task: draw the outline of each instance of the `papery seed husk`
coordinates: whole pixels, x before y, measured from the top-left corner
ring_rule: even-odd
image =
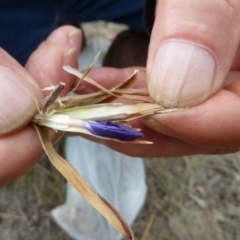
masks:
[[[126,105],[119,103],[110,103],[106,104],[101,104],[79,107],[77,107],[69,109],[58,109],[55,114],[62,114],[67,115],[72,118],[84,120],[106,120],[110,121],[113,119],[117,120],[118,119],[122,121],[123,120],[128,120],[128,116],[135,115],[137,115],[133,118],[144,116],[143,115],[156,113],[163,109],[163,108],[156,104],[144,103],[140,103],[128,105]],[[116,116],[120,116],[116,118],[113,117]]]
[[[59,171],[75,188],[91,205],[109,221],[109,223],[113,225],[116,229],[131,240],[135,239],[131,230],[131,229],[118,211],[106,200],[92,189],[84,179],[71,164],[60,156],[55,150],[51,141],[49,137],[48,131],[43,131],[40,127],[35,125],[38,134],[43,147],[51,162]],[[81,221],[81,219],[78,220]]]

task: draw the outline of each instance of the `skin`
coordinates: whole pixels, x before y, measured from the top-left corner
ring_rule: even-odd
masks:
[[[33,117],[37,112],[37,105],[43,97],[49,94],[48,92],[42,92],[41,89],[51,84],[55,85],[61,81],[66,83],[63,95],[73,88],[75,82],[74,78],[64,72],[62,66],[67,64],[77,68],[77,58],[81,44],[81,32],[73,27],[63,27],[53,32],[31,56],[28,61],[25,68],[22,67],[2,49],[0,51],[0,65],[6,66],[13,70],[11,71],[6,78],[0,75],[2,84],[0,92],[1,99],[5,99],[1,107],[4,113],[5,118],[1,118],[0,122],[2,133],[0,139],[0,149],[1,153],[0,160],[1,165],[0,172],[0,186],[20,176],[25,173],[35,165],[43,155],[43,150],[34,127],[29,123]],[[7,84],[10,77],[12,77],[11,91],[8,91],[9,86]],[[22,88],[19,87],[14,85],[20,81]],[[4,131],[7,127],[8,132]],[[20,99],[19,95],[23,93]],[[59,135],[54,138],[59,138]]]
[[[239,123],[240,115],[240,71],[239,51],[240,27],[240,2],[236,0],[217,0],[207,1],[193,0],[189,1],[179,0],[160,0],[157,6],[155,22],[151,38],[146,71],[141,71],[137,87],[149,89],[152,98],[160,104],[169,107],[187,107],[184,111],[161,115],[148,116],[143,119],[134,121],[132,126],[142,128],[146,139],[155,144],[138,146],[133,144],[122,144],[106,141],[99,142],[130,156],[150,157],[175,156],[198,154],[211,154],[228,153],[238,151],[240,147],[240,127]],[[1,48],[0,53],[0,65],[9,67],[14,71],[6,75],[2,74],[0,66],[0,76],[2,85],[0,92],[2,115],[0,119],[1,132],[0,143],[0,184],[2,185],[22,175],[38,162],[43,153],[38,137],[30,122],[37,110],[37,105],[47,92],[42,92],[41,88],[60,82],[66,82],[65,95],[75,84],[77,80],[62,71],[62,66],[68,64],[76,68],[81,41],[81,32],[72,27],[67,26],[55,30],[46,41],[42,43],[29,59],[24,69]],[[185,47],[185,43],[199,47],[213,59],[214,70],[210,80],[202,79],[202,74],[196,74],[189,80],[184,82],[183,89],[187,89],[185,95],[177,96],[172,94],[172,90],[169,86],[170,78],[164,79],[165,83],[161,85],[162,80],[158,70],[159,62],[156,58],[159,46],[172,41],[183,43],[178,45]],[[100,68],[92,71],[88,75],[106,87],[113,87],[132,73],[133,68],[121,69]],[[85,93],[95,91],[93,87],[86,84],[79,89],[79,93]],[[173,59],[169,66],[169,72],[176,70],[176,64]],[[188,67],[195,68],[199,66],[199,61],[192,61]],[[12,78],[11,91],[9,91],[7,79]],[[207,99],[200,99],[202,91],[206,92]],[[206,89],[207,81],[211,81],[210,87]],[[203,70],[208,71],[209,64]],[[199,85],[202,81],[206,81]]]

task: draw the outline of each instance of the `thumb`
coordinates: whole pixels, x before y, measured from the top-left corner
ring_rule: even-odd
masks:
[[[40,89],[38,85],[22,66],[18,63],[8,54],[4,50],[0,48],[0,80],[1,84],[0,93],[0,106],[1,110],[0,125],[0,135],[15,131],[28,123],[32,117],[36,114],[37,104],[41,96]]]
[[[151,97],[158,103],[166,107],[188,107],[196,105],[207,99],[223,86],[225,78],[230,68],[239,44],[240,26],[240,1],[236,0],[221,1],[217,0],[208,1],[194,0],[162,0],[157,3],[156,16],[150,43],[147,67],[148,79],[148,86]]]

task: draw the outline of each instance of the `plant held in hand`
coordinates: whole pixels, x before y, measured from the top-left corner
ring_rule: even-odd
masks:
[[[61,173],[79,192],[85,199],[109,221],[117,230],[130,239],[134,239],[133,233],[128,225],[117,210],[107,201],[92,189],[88,184],[70,163],[57,154],[49,137],[50,128],[56,131],[72,132],[76,132],[114,141],[119,141],[123,143],[130,142],[138,144],[151,144],[150,142],[140,139],[144,136],[140,129],[131,128],[128,122],[131,120],[152,114],[169,112],[173,110],[166,109],[150,101],[143,100],[142,96],[148,96],[147,92],[131,88],[137,80],[138,71],[136,71],[127,79],[117,86],[110,90],[106,89],[93,80],[86,76],[92,66],[88,70],[84,75],[77,70],[67,66],[63,66],[66,71],[76,76],[81,80],[74,90],[77,88],[81,81],[87,81],[88,83],[93,84],[101,90],[99,92],[82,95],[68,95],[64,97],[58,97],[63,89],[65,84],[60,82],[59,85],[46,88],[43,90],[52,90],[51,94],[43,100],[41,108],[33,120],[33,123],[37,131],[43,147],[46,153],[53,164]],[[128,98],[128,96],[134,97],[136,104],[130,104],[114,103],[113,101],[118,98]]]

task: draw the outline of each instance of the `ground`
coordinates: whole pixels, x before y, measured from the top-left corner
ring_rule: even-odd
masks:
[[[240,157],[240,153],[220,156],[199,156],[176,158],[145,159],[147,178],[148,191],[146,203],[132,227],[137,240],[213,240],[235,240],[240,239]],[[41,239],[48,240],[71,240],[52,220],[50,214],[51,209],[65,201],[65,180],[49,162],[46,157],[26,175],[0,189],[0,240],[19,240],[26,239],[37,240]],[[119,30],[115,25],[100,22],[94,25],[84,25],[88,29],[87,38],[94,37],[96,33],[112,39]]]
[[[240,239],[240,208],[239,204],[240,200],[240,159],[239,154],[231,154],[233,155],[215,156],[199,156],[179,158],[175,158],[149,159],[145,161],[147,176],[148,193],[146,202],[141,212],[133,225],[133,230],[137,240],[169,240],[173,239],[186,240],[214,239],[221,240]],[[8,185],[0,190],[0,240],[14,240],[29,239],[36,240],[41,239],[48,240],[70,240],[70,238],[55,225],[50,216],[50,210],[64,201],[65,191],[65,181],[49,162],[45,159],[27,174],[18,180]]]

